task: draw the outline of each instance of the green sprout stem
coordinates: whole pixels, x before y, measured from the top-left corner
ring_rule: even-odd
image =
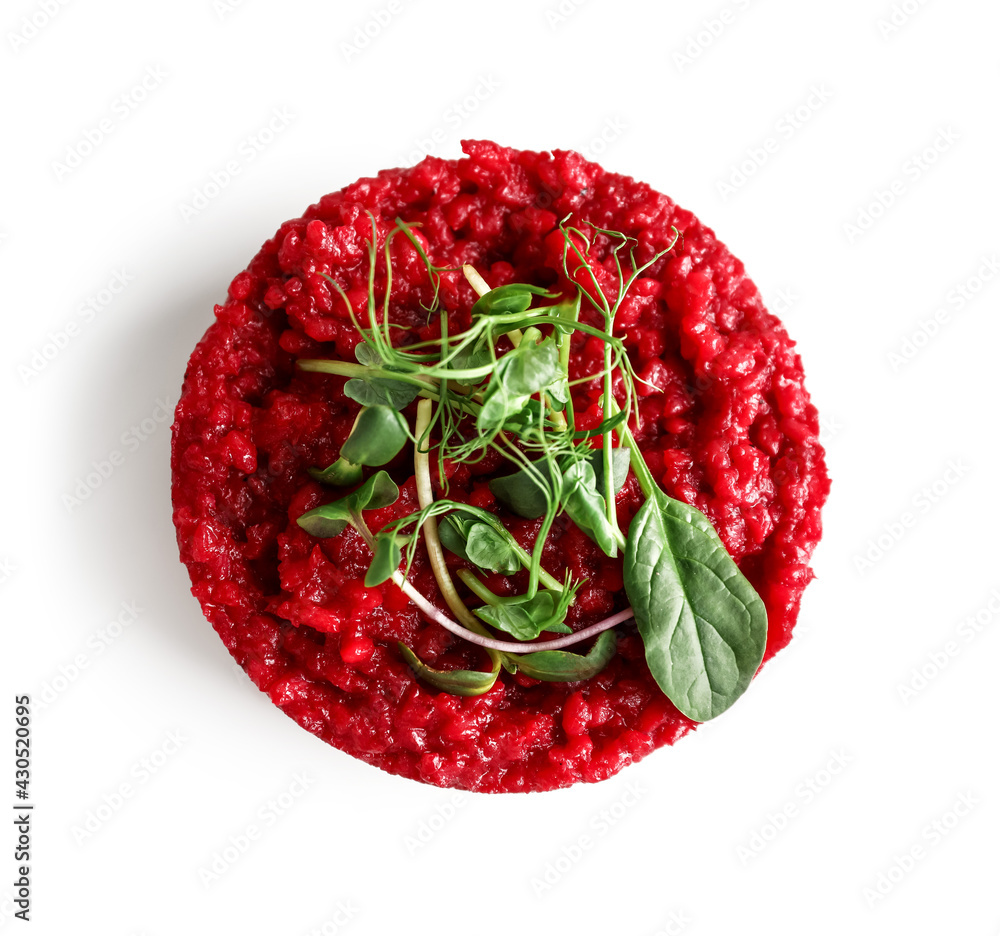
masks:
[[[439,624],[451,633],[485,649],[509,653],[523,654],[537,650],[559,650],[587,640],[635,616],[631,607],[570,635],[553,639],[543,639],[527,642],[502,641],[483,636],[466,628],[454,621],[432,603],[408,581],[402,572],[397,570],[390,578],[427,618]],[[353,524],[373,553],[376,545],[374,535],[360,513],[352,513]]]
[[[428,513],[422,524],[426,550],[440,590],[448,606],[461,624],[467,628],[485,634],[475,618],[465,605],[456,591],[447,566],[438,533],[436,518]],[[414,463],[417,494],[421,511],[430,506],[434,499],[429,466],[429,435],[432,405],[430,400],[423,400],[418,404],[415,428]]]
[[[364,341],[370,345],[371,364],[329,360],[298,360],[299,369],[370,381],[398,381],[417,388],[414,471],[420,510],[388,525],[379,535],[396,535],[413,524],[422,537],[441,594],[451,613],[447,614],[419,592],[406,578],[406,571],[397,568],[390,578],[430,620],[468,641],[489,650],[496,671],[499,654],[522,654],[541,649],[556,650],[582,642],[634,616],[630,607],[572,635],[527,641],[494,640],[457,594],[438,534],[436,517],[454,509],[476,517],[502,535],[528,574],[527,600],[534,598],[540,586],[561,594],[575,587],[569,579],[563,584],[542,568],[541,557],[555,518],[564,510],[560,488],[546,477],[569,456],[578,459],[582,439],[602,435],[603,500],[613,541],[601,545],[612,557],[625,549],[626,539],[618,524],[614,475],[614,441],[629,449],[631,464],[643,493],[650,499],[659,489],[629,428],[636,376],[627,357],[623,339],[613,335],[615,315],[635,279],[674,245],[640,266],[629,249],[630,269],[624,270],[618,251],[634,240],[619,233],[593,229],[611,240],[610,252],[617,268],[617,295],[606,295],[590,258],[591,242],[580,230],[559,223],[565,239],[564,272],[579,286],[575,301],[560,299],[555,304],[496,314],[477,314],[469,328],[454,337],[448,334],[446,314],[437,307],[441,273],[446,271],[433,265],[409,225],[400,220],[385,239],[386,284],[383,300],[376,309],[375,290],[377,223],[373,215],[369,256],[368,328],[361,326],[344,291],[331,279]],[[444,459],[475,462],[477,450],[500,450],[545,488],[548,504],[530,553],[518,544],[496,516],[467,504],[434,498],[428,458],[435,447],[444,482]],[[558,351],[558,366],[568,388],[600,376],[603,421],[596,431],[576,433],[572,393],[557,392],[552,382],[508,425],[501,425],[488,437],[467,438],[459,425],[466,416],[479,418],[503,384],[491,382],[499,360],[496,343],[505,336],[514,348],[554,340]],[[391,239],[402,232],[425,262],[435,293],[427,314],[439,312],[442,320],[440,338],[395,347],[389,310],[392,287]],[[570,381],[571,338],[575,332],[597,338],[603,343],[602,370]],[[454,573],[483,603],[503,604],[505,599],[492,593],[471,569]],[[479,272],[467,263],[460,270],[480,299],[493,290]],[[578,321],[583,296],[603,318],[603,328]],[[353,518],[360,534],[374,553],[376,540],[358,512]],[[620,373],[625,386],[622,406],[615,398],[615,374]],[[417,539],[414,535],[407,544],[411,563]],[[432,447],[429,435],[436,424],[439,440]],[[549,298],[552,294],[525,286]],[[490,361],[482,365],[484,348]]]
[[[457,572],[457,575],[464,584],[481,600],[488,605],[495,606],[499,604],[499,597],[487,588],[471,570],[467,569],[462,569]]]

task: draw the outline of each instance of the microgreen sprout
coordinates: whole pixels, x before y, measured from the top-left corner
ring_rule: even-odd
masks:
[[[337,536],[348,523],[357,529],[374,556],[364,583],[370,587],[393,580],[430,620],[489,653],[491,670],[436,670],[401,643],[400,652],[424,683],[461,696],[490,692],[502,668],[542,680],[567,681],[590,678],[608,664],[615,652],[614,627],[635,617],[653,678],[681,711],[698,721],[716,716],[744,691],[762,657],[766,628],[765,608],[701,512],[666,495],[650,472],[632,430],[636,380],[622,337],[615,334],[616,317],[636,280],[681,243],[677,229],[672,243],[639,264],[633,237],[591,225],[592,236],[562,220],[562,267],[570,295],[522,282],[492,288],[471,264],[460,269],[476,295],[468,329],[453,335],[440,304],[442,276],[460,271],[434,265],[413,227],[399,218],[384,238],[385,284],[381,310],[376,301],[379,225],[370,214],[368,298],[362,323],[340,285],[329,279],[358,330],[357,363],[334,360],[299,360],[301,370],[346,376],[345,394],[364,407],[335,464],[312,475],[324,484],[359,485],[352,493],[303,515],[298,523],[315,536]],[[622,555],[625,590],[632,606],[575,632],[565,622],[584,582],[567,573],[562,581],[541,565],[547,540],[558,517],[566,516],[610,558]],[[424,263],[433,291],[424,312],[439,323],[439,337],[396,344],[393,333],[406,330],[391,321],[392,243],[402,233]],[[494,495],[509,511],[540,521],[531,549],[523,547],[493,512],[447,497],[449,465],[476,463],[491,451],[500,454],[515,470],[489,482]],[[411,442],[419,508],[371,532],[362,513],[395,503],[398,491],[386,470],[361,483],[364,467],[388,464]],[[576,423],[572,388],[596,379],[601,381],[602,422],[594,429],[579,430]],[[596,373],[570,378],[571,340],[576,332],[601,341],[602,365]],[[408,577],[421,542],[451,617],[415,588]],[[645,498],[626,534],[618,524],[616,500],[631,469]],[[495,595],[479,575],[521,575],[523,593]],[[470,608],[452,577],[445,551],[465,563],[456,578],[481,605]],[[434,456],[443,497],[435,497],[430,466]],[[586,655],[563,650],[597,637]],[[584,300],[602,324],[580,320]],[[418,399],[412,433],[404,413]],[[603,264],[595,260],[598,238],[607,252]]]

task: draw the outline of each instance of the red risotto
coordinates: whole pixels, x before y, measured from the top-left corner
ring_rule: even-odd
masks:
[[[524,282],[569,297],[578,287],[566,274],[560,221],[569,216],[574,227],[618,231],[632,238],[639,263],[675,245],[635,280],[613,322],[636,375],[632,430],[650,471],[666,494],[702,510],[767,609],[765,661],[789,642],[821,529],[820,511],[829,487],[814,409],[793,344],[738,261],[693,215],[646,185],[606,171],[572,151],[522,152],[486,142],[465,142],[462,160],[427,159],[412,168],[385,171],[331,194],[282,226],[230,285],[228,297],[190,359],[172,430],[173,520],[195,598],[237,662],[283,712],[331,745],[386,771],[440,786],[485,792],[537,791],[602,780],[696,727],[653,681],[634,621],[617,625],[617,652],[600,672],[586,680],[549,683],[504,670],[484,695],[460,696],[437,690],[418,677],[399,650],[400,641],[436,670],[489,670],[487,653],[428,619],[391,580],[370,588],[363,583],[373,555],[356,529],[317,539],[295,521],[307,512],[342,495],[308,474],[337,460],[361,407],[344,393],[345,377],[297,368],[300,359],[354,360],[360,332],[334,282],[366,328],[373,220],[380,250],[400,217],[441,275],[437,298],[451,334],[467,329],[477,295],[460,270],[467,263],[492,287]],[[543,565],[556,577],[583,581],[564,621],[575,632],[628,607],[621,558],[610,558],[565,515],[558,516],[545,543]],[[391,243],[389,310],[395,344],[440,338],[440,314],[428,315],[435,286],[413,241],[397,236]],[[528,551],[541,523],[512,514],[494,495],[489,480],[514,470],[496,451],[476,461],[433,465],[434,491],[494,514]],[[396,502],[365,515],[373,532],[418,508],[411,443],[385,467],[401,492]],[[573,384],[576,429],[591,429],[604,420],[600,379]],[[569,378],[585,377],[600,369],[604,346],[587,333],[572,333]],[[407,577],[412,585],[445,611],[428,555],[420,544]],[[631,472],[615,501],[620,528],[627,530],[644,498]],[[524,590],[527,572],[488,575],[484,583],[499,596]],[[596,235],[589,246],[599,280],[615,268],[606,238]],[[381,254],[373,280],[378,310],[385,299],[387,264]],[[449,553],[448,566],[457,571],[470,563]],[[403,411],[412,426],[415,401]]]

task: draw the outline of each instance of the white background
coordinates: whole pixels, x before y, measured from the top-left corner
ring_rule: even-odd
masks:
[[[997,631],[1000,626],[996,404],[998,226],[997,5],[981,0],[846,0],[835,5],[778,0],[697,0],[684,4],[599,0],[491,5],[444,0],[396,0],[373,6],[278,0],[70,1],[6,1],[0,14],[2,363],[3,464],[0,591],[4,623],[1,805],[13,804],[14,693],[34,696],[32,932],[121,934],[652,933],[998,933]],[[540,796],[462,796],[387,775],[326,746],[285,717],[237,670],[191,596],[169,516],[169,422],[188,356],[229,284],[276,228],[327,192],[426,152],[456,158],[461,138],[488,138],[523,149],[575,148],[670,195],[701,218],[735,251],[797,342],[823,423],[833,487],[796,638],[727,715],[606,782]],[[0,929],[14,933],[12,827],[3,823]],[[91,313],[81,309],[120,273],[128,285]],[[232,159],[240,170],[218,191],[208,183]],[[206,189],[213,194],[194,215],[181,209]],[[281,132],[262,135],[276,111],[285,115]]]

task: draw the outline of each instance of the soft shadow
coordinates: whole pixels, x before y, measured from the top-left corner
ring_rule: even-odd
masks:
[[[232,672],[233,663],[190,593],[190,580],[179,558],[171,512],[170,427],[189,355],[213,319],[213,304],[223,299],[228,282],[217,261],[194,270],[186,268],[184,284],[164,295],[162,300],[134,315],[126,327],[119,326],[95,358],[88,388],[76,401],[76,432],[88,436],[100,434],[125,459],[77,511],[86,533],[79,541],[79,563],[104,594],[136,601],[143,609],[144,628],[154,628],[160,649],[180,655],[190,667]],[[156,428],[146,437],[142,420],[152,421]],[[93,438],[81,450],[94,451]],[[135,425],[144,439],[131,433]]]

